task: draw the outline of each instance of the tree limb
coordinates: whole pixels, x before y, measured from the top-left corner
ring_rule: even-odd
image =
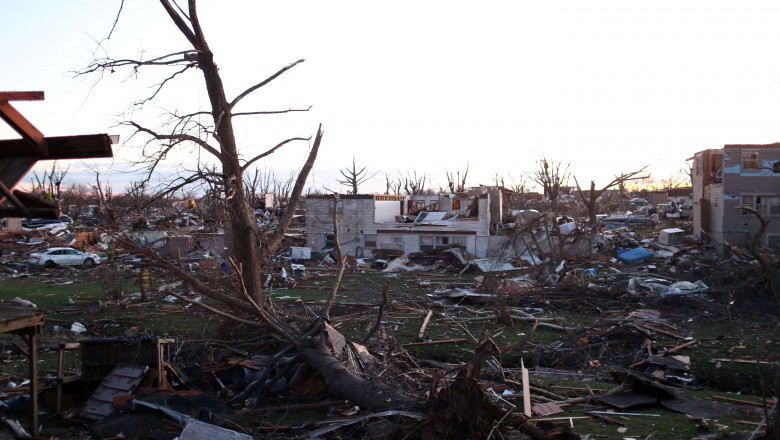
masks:
[[[169,81],[173,79],[177,76],[183,73],[190,68],[194,66],[194,63],[189,63],[191,64],[186,65],[181,69],[175,72],[156,85],[156,89],[152,95],[142,100],[135,103],[135,105],[141,105],[155,98],[165,85]]]
[[[272,148],[246,162],[241,168],[242,173],[246,171],[249,166],[256,161],[265,157],[273,153],[278,149],[288,143],[299,140],[302,141],[310,141],[312,137],[305,138],[298,137],[294,138],[286,139]]]
[[[311,110],[312,106],[307,107],[309,108],[303,109],[292,109],[272,111],[263,111],[245,112],[231,113],[233,117],[239,116],[254,115],[280,114],[294,112],[306,112]]]
[[[197,137],[183,133],[168,135],[159,134],[150,129],[142,126],[133,121],[129,121],[125,124],[135,127],[137,131],[149,134],[158,140],[170,140],[175,141],[178,143],[186,141],[192,142],[198,145],[216,157],[217,159],[222,160],[222,154],[205,141]]]
[[[168,54],[145,61],[141,60],[125,59],[116,60],[109,58],[105,58],[93,61],[84,70],[73,72],[76,75],[84,75],[102,70],[109,70],[113,73],[114,69],[127,66],[134,66],[135,72],[142,66],[148,65],[165,66],[175,65],[183,63],[192,63],[194,58],[199,52],[196,50],[187,50]],[[169,58],[182,55],[181,58],[171,59],[167,59]]]
[[[336,295],[345,269],[346,261],[343,255],[339,239],[338,214],[338,206],[340,198],[338,193],[333,193],[333,203],[332,220],[334,231],[334,240],[337,260],[340,265],[329,296],[325,304],[322,308],[320,314],[322,316],[327,317],[335,300]]]
[[[134,251],[147,256],[154,260],[154,265],[163,268],[178,278],[188,283],[197,292],[228,305],[254,314],[255,311],[250,304],[219,292],[211,288],[197,278],[187,273],[177,266],[167,261],[154,250],[138,245],[129,237],[124,234],[123,242],[132,248]]]
[[[313,145],[306,162],[299,173],[286,212],[282,217],[266,243],[266,249],[268,253],[273,253],[282,241],[285,232],[291,223],[300,199],[301,194],[305,185],[307,177],[313,167],[321,142],[324,133],[320,123]]]
[[[373,326],[366,335],[361,341],[361,344],[366,344],[370,338],[377,330],[380,326],[384,311],[384,309],[388,301],[388,291],[390,284],[390,280],[387,280],[382,290],[382,300],[380,304],[379,309],[376,320]]]
[[[232,258],[229,258],[229,262],[237,273],[241,289],[240,290],[243,295],[252,306],[261,319],[282,337],[295,346],[299,345],[298,340],[290,334],[288,330],[284,329],[276,319],[272,319],[251,297],[248,293],[243,278],[241,268],[234,262]]]
[[[182,19],[181,15],[173,8],[168,0],[160,0],[162,5],[170,17],[181,32],[187,39],[194,48],[199,49],[199,44],[197,39],[193,31],[189,27],[186,22]]]
[[[275,79],[288,70],[301,63],[305,61],[304,59],[300,59],[284,67],[274,74],[268,78],[261,82],[249,88],[240,94],[229,103],[229,109],[231,109],[242,99],[251,93],[269,83]]]

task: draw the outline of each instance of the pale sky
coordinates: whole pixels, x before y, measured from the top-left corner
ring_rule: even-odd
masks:
[[[275,110],[313,106],[310,112],[236,119],[236,133],[244,155],[250,157],[289,137],[311,136],[321,121],[326,132],[314,173],[314,184],[337,190],[336,171],[355,160],[378,175],[362,188],[363,192],[384,192],[384,173],[426,171],[435,186],[446,184],[445,173],[470,165],[468,184],[491,183],[496,172],[509,180],[533,169],[540,154],[568,162],[581,183],[593,179],[600,185],[622,170],[632,171],[648,164],[657,179],[675,174],[696,151],[736,143],[772,143],[780,140],[780,6],[778,1],[437,1],[199,1],[199,16],[224,80],[229,99],[297,59],[307,60],[240,103],[236,111]],[[4,42],[0,73],[0,90],[44,90],[46,101],[14,104],[47,136],[118,132],[126,142],[130,132],[113,126],[134,101],[150,94],[148,86],[164,78],[162,69],[143,67],[136,78],[121,70],[95,84],[96,77],[75,80],[68,72],[86,67],[98,42],[107,36],[121,1],[0,1],[0,41]],[[190,48],[156,0],[127,0],[115,33],[102,46],[112,58],[148,58]],[[192,70],[133,116],[152,128],[159,128],[165,111],[192,112],[208,101],[200,72]],[[307,154],[308,143],[290,144],[262,165],[285,172],[300,165]],[[115,148],[114,171],[137,154],[138,139]],[[172,154],[170,167],[193,160],[192,150]],[[89,179],[74,162],[69,177]],[[116,174],[112,179],[120,189],[130,177]],[[0,138],[15,137],[3,123]]]

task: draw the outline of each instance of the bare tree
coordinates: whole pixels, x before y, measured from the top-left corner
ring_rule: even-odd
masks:
[[[96,182],[92,187],[94,195],[98,202],[101,213],[105,215],[110,215],[109,205],[113,198],[113,192],[111,187],[109,184],[101,182],[100,177],[100,171],[94,170]]]
[[[278,200],[280,205],[284,206],[289,208],[291,193],[293,189],[293,184],[295,181],[295,176],[292,172],[286,177],[279,177],[275,178],[274,183],[274,193]]]
[[[578,193],[582,201],[586,206],[588,210],[589,220],[590,226],[595,229],[598,225],[596,210],[598,199],[609,189],[623,184],[628,181],[642,179],[644,179],[648,176],[639,176],[647,167],[647,165],[638,170],[627,173],[622,173],[618,175],[611,181],[599,190],[596,190],[594,181],[590,181],[590,189],[587,193],[587,196],[578,183],[576,176],[574,178]]]
[[[65,170],[58,166],[56,159],[52,164],[50,171],[45,169],[40,177],[36,171],[33,171],[33,175],[31,178],[32,192],[46,198],[53,200],[59,200],[61,196],[61,185],[70,168],[70,164]]]
[[[689,187],[692,181],[691,179],[692,165],[689,165],[664,178],[654,178],[648,175],[634,179],[626,186],[629,191],[651,191],[666,190],[674,188]]]
[[[505,187],[505,182],[503,176],[499,176],[499,174],[500,173],[496,172],[494,179],[495,186],[500,187]]]
[[[466,180],[468,175],[469,167],[469,163],[467,162],[465,171],[463,173],[462,178],[460,169],[459,168],[456,174],[448,171],[445,172],[447,179],[448,183],[448,187],[451,193],[457,193],[465,191],[466,184]]]
[[[346,186],[351,187],[351,194],[358,194],[358,189],[360,184],[364,183],[378,174],[378,170],[372,174],[367,171],[366,167],[364,167],[358,171],[356,167],[355,157],[353,155],[352,168],[347,167],[339,171],[344,178],[343,180],[337,180],[338,183]]]
[[[83,206],[88,205],[91,194],[90,188],[85,183],[78,183],[76,184],[66,185],[62,191],[60,201],[62,208],[69,212],[71,206],[75,208],[75,212],[81,210]]]
[[[394,194],[398,195],[401,194],[402,182],[400,176],[395,178],[391,180],[390,174],[385,173],[386,183],[386,194]]]
[[[198,69],[202,73],[210,105],[210,109],[181,115],[172,113],[173,119],[164,132],[159,132],[131,120],[124,123],[135,129],[134,135],[146,136],[149,140],[143,145],[148,159],[147,171],[150,175],[175,147],[182,146],[197,146],[200,153],[213,156],[220,165],[220,183],[229,215],[231,240],[237,264],[242,268],[241,280],[252,300],[262,306],[263,302],[261,273],[265,262],[281,243],[285,231],[291,222],[307,177],[316,158],[323,132],[318,129],[308,157],[299,174],[289,197],[288,210],[270,236],[258,234],[245,192],[243,174],[252,163],[269,155],[290,142],[312,138],[292,138],[281,141],[275,146],[241,164],[233,126],[233,119],[240,116],[273,113],[285,113],[296,110],[237,112],[237,107],[244,98],[263,87],[305,60],[298,60],[282,68],[267,78],[249,87],[231,100],[227,98],[221,75],[200,23],[195,0],[189,0],[186,13],[169,0],[160,0],[166,12],[191,47],[181,51],[141,60],[104,58],[95,60],[80,74],[107,73],[126,67],[136,72],[147,66],[162,66],[174,70],[156,86],[152,95],[136,103],[140,106],[154,98],[167,83],[190,69]],[[211,115],[211,124],[205,125],[199,121],[203,115]]]
[[[570,167],[570,162],[564,165],[562,161],[556,162],[542,155],[540,159],[536,162],[537,168],[530,175],[531,179],[542,187],[544,193],[549,199],[553,206],[553,210],[557,216],[559,211],[558,202],[561,187],[566,185],[571,174]]]
[[[294,322],[285,320],[262,295],[261,275],[263,266],[277,249],[291,221],[322,141],[323,133],[320,128],[314,137],[309,155],[296,178],[277,183],[277,190],[288,200],[286,212],[270,235],[260,234],[251,215],[244,185],[244,174],[250,164],[297,138],[288,139],[250,160],[240,163],[232,123],[234,116],[261,112],[235,113],[236,106],[242,98],[264,86],[300,62],[293,63],[265,80],[249,88],[230,101],[226,98],[220,75],[199,23],[195,0],[189,0],[186,13],[170,0],[160,0],[165,10],[193,48],[144,61],[103,60],[94,65],[92,70],[107,70],[129,66],[137,69],[149,65],[164,65],[178,69],[161,83],[160,88],[169,80],[191,68],[202,70],[211,105],[209,113],[214,124],[193,126],[193,116],[204,112],[185,115],[165,132],[152,130],[134,121],[127,122],[138,134],[149,137],[150,159],[148,171],[152,172],[172,149],[183,144],[196,145],[201,153],[215,156],[218,167],[209,171],[200,169],[192,176],[185,176],[177,185],[194,178],[212,185],[215,198],[218,192],[225,209],[226,226],[229,230],[235,258],[228,259],[236,275],[235,283],[229,291],[220,290],[182,269],[178,264],[166,260],[149,248],[128,242],[128,247],[149,257],[154,265],[181,279],[195,291],[228,307],[230,311],[222,310],[211,301],[198,302],[175,292],[169,292],[182,302],[206,309],[213,313],[249,328],[270,329],[275,338],[281,339],[286,344],[271,363],[289,355],[304,362],[309,370],[322,375],[331,392],[368,410],[408,410],[420,401],[420,393],[398,385],[406,382],[397,379],[391,387],[379,375],[371,376],[344,360],[352,357],[356,346],[348,343],[329,323],[324,309],[303,328],[296,328]],[[427,179],[426,175],[418,176],[416,171],[413,176],[408,173],[403,186],[410,194],[424,191]],[[468,367],[475,382],[485,358],[480,357]],[[261,393],[270,377],[266,376],[255,381]],[[250,386],[245,391],[234,397],[234,401],[244,401]],[[467,414],[455,414],[461,419],[466,419]],[[497,346],[490,354],[499,354]],[[265,371],[270,373],[273,369],[270,364]],[[335,297],[335,285],[330,297]]]
[[[399,172],[399,179],[403,184],[403,189],[407,195],[414,195],[423,194],[425,191],[425,187],[428,182],[427,174],[425,171],[419,177],[415,169],[411,174],[408,170],[405,177]]]

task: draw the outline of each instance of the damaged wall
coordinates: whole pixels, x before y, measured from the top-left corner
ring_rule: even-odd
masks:
[[[780,194],[780,143],[768,145],[727,145],[721,150],[707,150],[696,153],[694,157],[693,187],[694,209],[694,233],[705,239],[710,237],[716,244],[725,243],[741,246],[747,246],[761,226],[753,214],[741,212],[735,208],[740,205],[754,207],[771,220],[767,233],[763,239],[762,246],[780,246]]]
[[[396,221],[396,216],[406,212],[408,196],[388,195],[349,195],[341,196],[339,211],[339,228],[340,240],[343,252],[352,251],[356,257],[370,257],[373,249],[396,249],[411,253],[457,246],[481,258],[487,255],[491,221],[490,207],[491,203],[490,194],[486,193],[477,196],[477,217],[461,218],[437,221],[429,224],[400,223]],[[334,248],[332,219],[333,201],[332,196],[313,196],[307,200],[307,223],[306,228],[308,244],[314,249],[320,251]],[[475,198],[471,196],[460,200],[459,212],[465,211]],[[440,205],[453,206],[453,201],[448,194],[439,195]],[[427,196],[426,201],[430,201],[432,196]]]

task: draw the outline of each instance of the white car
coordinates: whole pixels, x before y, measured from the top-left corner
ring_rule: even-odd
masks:
[[[50,248],[44,252],[30,254],[29,263],[47,267],[80,265],[86,267],[91,267],[101,262],[99,255],[92,253],[83,253],[75,249],[62,247]]]

